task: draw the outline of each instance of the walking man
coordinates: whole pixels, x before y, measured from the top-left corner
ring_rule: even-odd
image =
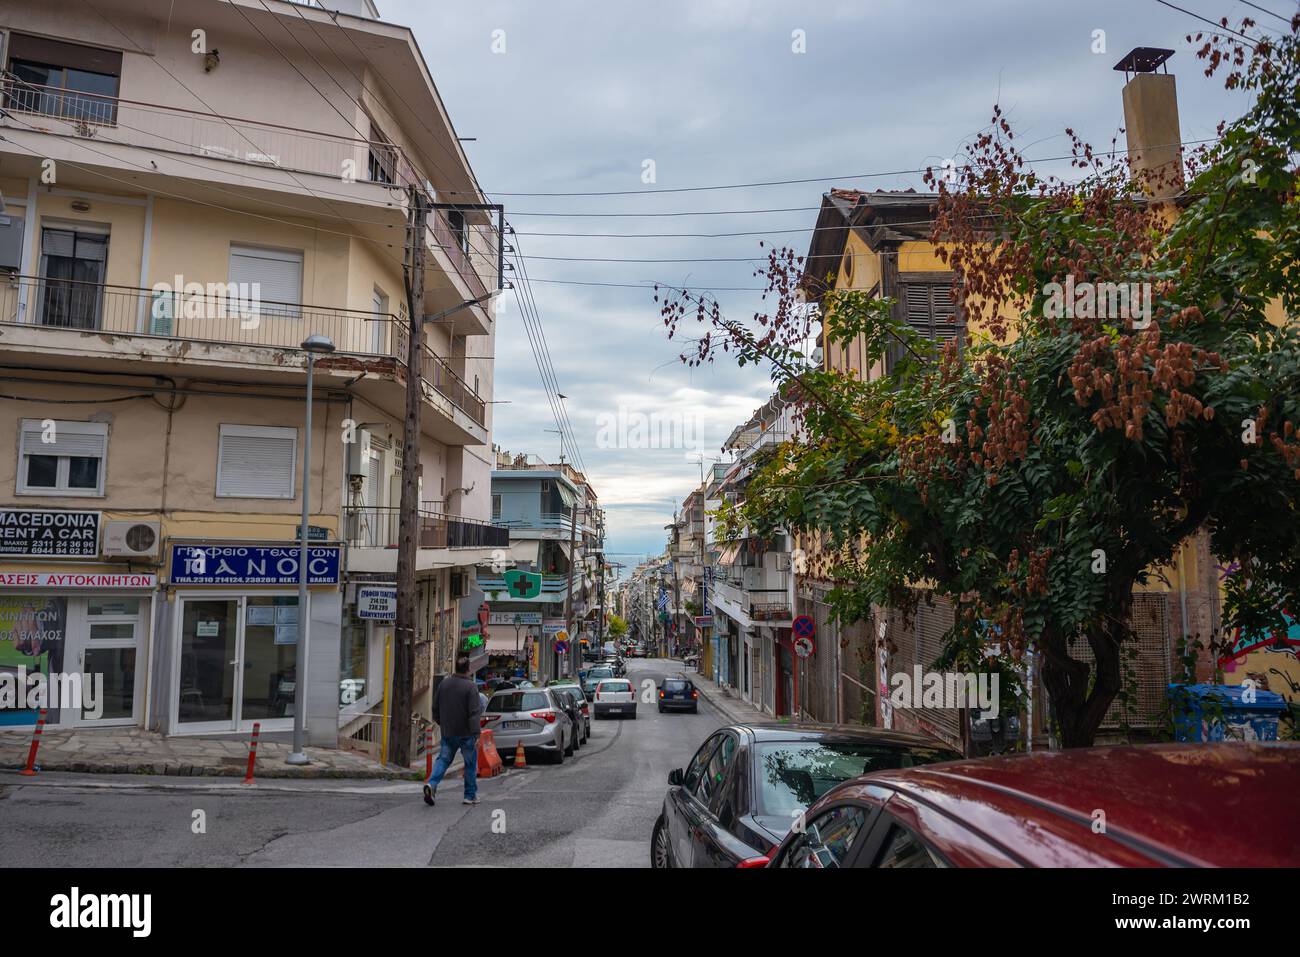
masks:
[[[484,708],[481,695],[469,673],[469,657],[460,655],[455,661],[455,673],[442,681],[434,693],[432,711],[441,733],[440,750],[429,779],[423,787],[423,799],[428,806],[434,806],[436,790],[459,749],[464,761],[464,805],[475,805],[479,803],[477,796],[477,749],[479,734],[479,717]]]

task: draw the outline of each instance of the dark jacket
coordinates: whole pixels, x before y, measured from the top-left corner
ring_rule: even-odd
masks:
[[[435,691],[432,706],[433,715],[441,730],[442,736],[463,737],[477,735],[480,731],[478,718],[482,711],[482,704],[476,684],[471,677],[452,674],[442,680]]]

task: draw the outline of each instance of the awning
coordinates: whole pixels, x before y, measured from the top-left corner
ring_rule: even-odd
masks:
[[[511,558],[518,563],[528,563],[536,567],[538,560],[540,544],[539,540],[528,540],[512,541],[510,547]]]
[[[718,557],[717,564],[725,566],[733,564],[740,547],[739,543],[734,543],[724,547]]]
[[[525,626],[520,626],[518,638],[516,638],[514,626],[493,625],[493,632],[486,641],[486,649],[489,654],[507,654],[514,655],[517,646],[519,651],[522,655],[527,641],[527,630]]]
[[[575,496],[563,482],[557,482],[557,486],[562,502],[566,508],[572,507],[575,503]]]
[[[561,540],[557,540],[556,543],[562,550],[567,560],[571,560],[571,544],[567,541]]]

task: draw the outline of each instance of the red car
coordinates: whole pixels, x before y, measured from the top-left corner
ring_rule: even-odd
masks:
[[[1300,744],[1228,743],[1100,747],[1065,751],[1045,751],[876,772],[836,786],[806,811],[803,826],[792,830],[771,857],[768,867],[1291,867],[1300,862],[1300,816],[1295,814],[1296,795],[1300,792]]]

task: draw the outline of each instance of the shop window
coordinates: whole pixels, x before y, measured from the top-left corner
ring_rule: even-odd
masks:
[[[221,497],[274,498],[291,499],[295,497],[296,429],[222,424],[220,428],[216,496]]]
[[[357,617],[355,605],[348,607],[349,614],[342,633],[340,668],[340,710],[362,705],[366,699],[368,668],[367,622]]]
[[[80,496],[102,496],[104,492],[104,476],[109,426],[105,423],[44,420],[22,420],[21,449],[17,491],[21,494]]]

